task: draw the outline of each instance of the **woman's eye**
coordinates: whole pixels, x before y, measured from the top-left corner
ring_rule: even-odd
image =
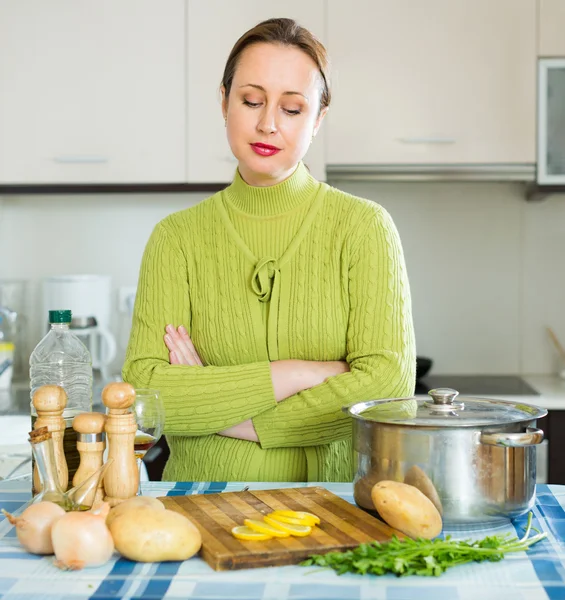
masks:
[[[261,105],[261,103],[254,103],[249,101],[245,99],[244,98],[243,103],[246,105],[250,107],[255,108]]]
[[[253,108],[257,108],[261,106],[263,102],[253,102],[246,99],[243,99],[243,104],[249,107]],[[302,111],[299,109],[283,109],[286,113],[292,116],[299,115]]]

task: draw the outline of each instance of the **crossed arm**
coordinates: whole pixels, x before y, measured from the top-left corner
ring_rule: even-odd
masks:
[[[346,361],[324,362],[289,360],[222,366],[204,365],[181,320],[190,318],[190,308],[187,304],[186,258],[176,239],[161,226],[156,227],[144,254],[131,334],[123,370],[124,379],[139,387],[153,386],[167,391],[166,401],[167,415],[166,432],[171,435],[220,435],[258,442],[263,449],[273,448],[318,446],[345,439],[351,435],[351,420],[341,411],[344,405],[366,399],[403,397],[413,394],[415,377],[415,346],[408,284],[400,241],[388,214],[378,207],[365,216],[362,228],[355,232],[355,244],[351,249],[349,263],[349,319],[346,334]],[[223,390],[229,391],[230,402],[220,402]],[[169,324],[164,342],[163,317]]]
[[[323,361],[281,360],[270,363],[271,376],[276,401],[279,403],[300,392],[320,384],[329,378],[349,371],[349,364],[344,361]],[[205,367],[185,327],[181,325],[175,328],[172,324],[168,324],[164,337],[164,342],[169,352],[169,364]],[[255,442],[259,442],[252,420],[250,419],[219,432],[218,435]]]

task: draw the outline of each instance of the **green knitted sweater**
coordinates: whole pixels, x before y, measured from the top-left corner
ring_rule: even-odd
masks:
[[[182,481],[352,481],[351,419],[342,412],[342,406],[367,399],[412,396],[415,382],[415,347],[409,288],[399,235],[388,213],[378,204],[346,194],[314,179],[301,162],[291,177],[272,187],[251,187],[237,173],[231,186],[193,207],[168,216],[155,227],[146,247],[141,267],[130,338],[123,373],[124,380],[136,386],[161,389],[166,411],[165,432],[171,453],[163,479]],[[351,370],[276,404],[269,362],[283,359],[318,361],[347,360]],[[166,324],[185,325],[205,366],[170,365],[163,336]],[[252,418],[260,443],[222,437],[217,432]]]

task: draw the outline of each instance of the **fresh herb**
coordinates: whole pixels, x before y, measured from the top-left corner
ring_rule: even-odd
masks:
[[[457,541],[448,536],[444,539],[428,540],[421,538],[415,540],[407,538],[400,540],[395,536],[387,543],[374,542],[362,544],[356,548],[345,552],[333,552],[323,555],[315,555],[302,562],[300,566],[310,566],[314,565],[334,569],[339,575],[348,573],[383,575],[387,573],[392,573],[398,576],[414,575],[429,576],[439,576],[449,568],[467,563],[488,561],[495,562],[502,560],[507,553],[526,551],[529,547],[547,537],[547,532],[529,538],[533,513],[529,512],[525,535],[520,539],[509,534],[489,536],[479,541]]]

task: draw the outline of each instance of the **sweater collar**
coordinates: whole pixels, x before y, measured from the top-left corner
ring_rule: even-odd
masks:
[[[273,216],[287,212],[298,206],[312,197],[319,187],[319,182],[311,176],[304,163],[300,162],[292,175],[282,182],[272,186],[260,187],[248,185],[242,178],[238,169],[232,184],[225,189],[227,200],[237,209],[245,213],[256,216]]]

